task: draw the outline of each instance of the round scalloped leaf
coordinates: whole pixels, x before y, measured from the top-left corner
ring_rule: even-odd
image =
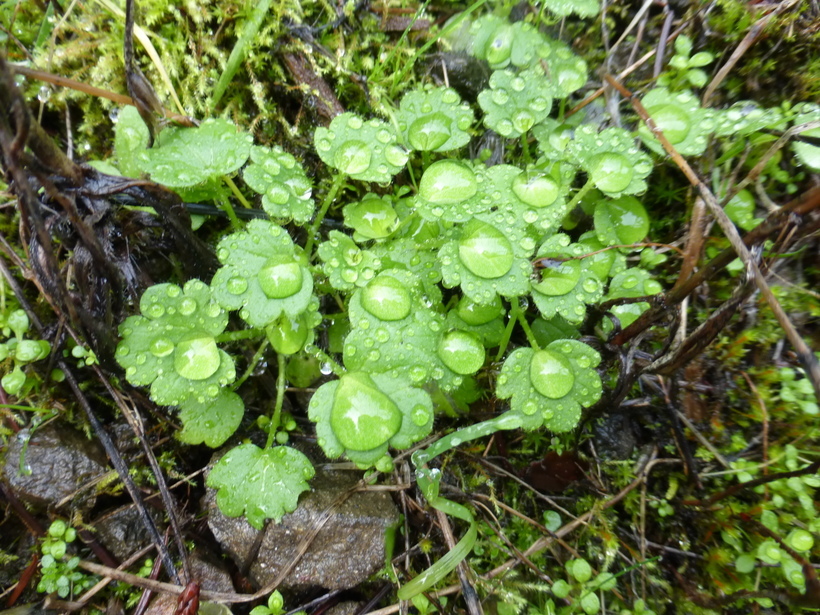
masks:
[[[195,445],[203,443],[210,447],[215,448],[220,446],[238,429],[244,414],[244,405],[240,396],[233,392],[223,389],[217,397],[201,402],[194,399],[186,399],[180,406],[179,415],[183,425],[183,430],[177,434],[179,438],[183,443]]]
[[[615,245],[628,245],[640,242],[646,237],[649,229],[649,217],[643,205],[636,199],[630,196],[623,196],[614,200],[603,200],[596,205],[594,215],[594,224],[597,237],[601,243],[608,246]],[[631,250],[624,248],[627,252]]]
[[[397,144],[397,135],[389,124],[376,119],[366,121],[352,113],[344,113],[335,117],[328,128],[320,127],[315,131],[314,140],[316,150],[323,162],[356,180],[385,183],[404,168],[408,158],[407,152]]]
[[[469,131],[474,121],[474,115],[468,104],[462,103],[458,93],[451,88],[441,87],[424,91],[418,90],[410,92],[402,98],[397,116],[398,124],[406,142],[413,150],[444,152],[462,147],[470,141]]]
[[[792,148],[799,161],[813,171],[820,171],[820,146],[798,141],[792,141]],[[793,121],[795,126],[812,121],[820,120],[820,105],[805,103],[794,108],[799,112]],[[809,137],[820,137],[820,128],[815,128],[801,133],[801,135]]]
[[[253,140],[252,136],[243,132],[238,132],[233,124],[223,119],[207,119],[199,127],[191,128],[171,126],[161,132],[154,147],[140,154],[142,168],[151,175],[153,181],[173,188],[193,186],[212,178],[233,173],[243,165],[248,158]]]
[[[600,399],[602,391],[601,379],[594,368],[600,363],[600,355],[595,350],[579,341],[565,339],[554,341],[540,351],[529,348],[517,348],[505,360],[496,383],[496,396],[501,399],[512,398],[510,414],[519,417],[524,429],[531,430],[544,426],[554,432],[565,432],[574,428],[580,420],[582,408],[591,406]]]
[[[367,193],[362,200],[345,205],[343,209],[344,224],[355,231],[354,238],[358,241],[364,241],[374,239],[383,239],[389,236],[395,229],[398,224],[398,217],[393,207],[393,198],[389,195],[381,196],[371,193]]]
[[[336,458],[343,454],[361,467],[370,467],[385,456],[389,447],[401,449],[409,447],[430,433],[433,423],[433,404],[428,393],[413,386],[407,378],[353,371],[345,374],[338,380],[326,383],[319,388],[311,399],[308,410],[309,418],[316,423],[317,441],[329,458]]]
[[[540,248],[537,255],[541,263],[540,279],[532,282],[531,295],[543,318],[550,319],[558,313],[571,324],[580,324],[586,316],[586,305],[596,303],[603,294],[603,283],[592,269],[594,262],[589,262],[585,259],[571,258],[586,255],[589,251],[586,245],[578,243],[570,244],[570,238],[563,234],[557,234],[545,241]]]
[[[641,101],[656,125],[675,149],[681,154],[687,156],[696,156],[702,154],[707,146],[708,137],[717,127],[714,110],[700,108],[697,97],[688,91],[672,93],[665,88],[656,88],[647,93]],[[647,146],[658,154],[665,155],[664,149],[645,124],[641,124],[638,134]]]
[[[516,138],[526,133],[535,125],[541,122],[548,116],[552,103],[553,88],[540,66],[530,69],[525,69],[518,76],[506,70],[498,70],[491,75],[489,83],[490,89],[484,90],[478,95],[478,101],[485,113],[484,124],[505,138]]]
[[[264,220],[252,220],[245,230],[227,235],[218,243],[217,256],[224,266],[218,270],[212,281],[214,297],[225,308],[231,310],[240,309],[240,316],[253,327],[263,328],[275,320],[283,313],[295,317],[305,311],[312,297],[313,277],[309,269],[296,254],[292,240],[283,228]]]
[[[586,62],[572,51],[569,47],[560,41],[549,39],[549,53],[544,56],[543,61],[546,65],[546,71],[553,83],[553,96],[557,98],[566,98],[586,84],[588,75],[588,70]]]
[[[277,145],[272,149],[255,145],[250,151],[251,163],[243,172],[243,179],[252,189],[263,195],[262,206],[270,217],[287,221],[292,220],[301,224],[310,220],[314,212],[314,204],[311,198],[312,186],[302,167],[293,156]]]
[[[374,253],[380,257],[380,263],[387,269],[403,269],[413,273],[420,279],[424,292],[429,300],[436,301],[440,300],[441,291],[438,284],[441,280],[441,274],[440,263],[437,257],[437,252],[423,249],[423,242],[417,235],[416,238],[405,237],[378,245],[373,249]]]
[[[227,354],[216,347],[215,337],[224,331],[229,317],[212,297],[211,289],[200,280],[189,280],[183,289],[173,284],[158,284],[147,289],[140,300],[141,316],[130,316],[120,326],[119,331],[123,339],[118,346],[115,355],[117,362],[125,369],[126,379],[137,387],[151,385],[151,398],[157,403],[165,405],[177,405],[192,397],[202,403],[217,396],[222,388],[235,380],[234,362]]]
[[[533,66],[540,58],[550,54],[550,48],[544,36],[531,24],[522,21],[510,24],[508,20],[494,15],[486,15],[475,21],[469,30],[467,50],[476,57],[487,61],[491,68],[496,69],[503,68],[511,64],[518,67]]]
[[[221,512],[229,517],[238,517],[244,513],[249,523],[257,530],[261,530],[266,519],[270,518],[279,522],[283,516],[297,508],[299,495],[310,488],[307,482],[314,476],[315,471],[311,462],[304,454],[293,448],[282,446],[262,449],[248,442],[232,449],[216,463],[206,480],[207,486],[218,490],[216,500]]]
[[[145,151],[150,141],[150,133],[135,107],[130,105],[120,109],[115,130],[115,151],[119,172],[126,177],[140,177],[143,171],[140,155]]]
[[[573,140],[568,147],[568,154],[584,169],[600,191],[612,197],[617,197],[623,194],[633,194],[644,192],[647,186],[644,180],[652,171],[652,160],[638,148],[632,135],[624,129],[613,127],[598,132],[596,126],[584,125],[576,129]]]
[[[323,262],[322,269],[332,287],[338,290],[345,291],[364,286],[371,281],[382,266],[382,262],[380,258],[368,250],[363,250],[349,237],[339,231],[331,230],[328,236],[328,240],[318,245],[317,251],[319,258]]]
[[[541,123],[533,128],[533,134],[536,138],[539,151],[549,160],[555,162],[566,160],[568,157],[567,149],[573,138],[574,132],[574,127],[568,124],[562,124],[553,118],[548,118]]]
[[[571,14],[576,14],[582,18],[591,17],[597,15],[600,10],[600,6],[598,0],[545,0],[545,5],[548,10],[560,17],[565,17]]]
[[[497,296],[516,297],[527,293],[531,268],[529,260],[516,255],[518,241],[512,241],[498,228],[481,220],[474,219],[461,227],[457,238],[445,244],[439,251],[444,287],[451,288],[460,285],[463,293],[477,303],[485,304],[494,302]]]

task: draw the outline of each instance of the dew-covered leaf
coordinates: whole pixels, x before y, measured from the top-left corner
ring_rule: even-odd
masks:
[[[346,291],[366,285],[382,267],[381,259],[369,250],[362,250],[352,238],[339,231],[331,230],[327,240],[318,245],[317,253],[323,264],[322,269],[332,287],[338,290]]]
[[[786,121],[783,112],[780,108],[763,108],[753,101],[738,101],[728,108],[716,113],[716,121],[715,134],[720,137],[733,137],[751,134],[765,129],[786,130]]]
[[[662,292],[662,287],[652,276],[648,271],[638,268],[630,268],[615,275],[611,280],[609,290],[603,301],[622,298],[632,298],[653,295]],[[645,311],[649,308],[649,303],[645,302],[629,303],[613,306],[609,311],[619,319],[621,328],[625,328],[631,324]],[[610,320],[605,318],[602,322],[602,328],[605,333],[609,333],[613,328]]]
[[[499,345],[503,337],[505,326],[503,318],[506,312],[501,301],[497,296],[495,303],[485,304],[478,304],[466,297],[462,297],[456,307],[448,312],[445,321],[445,328],[458,330],[470,333],[478,338],[486,348],[493,348]]]
[[[486,166],[453,159],[445,159],[435,162],[427,167],[419,183],[419,191],[415,198],[416,209],[423,218],[430,221],[465,222],[477,214],[486,211],[490,205],[482,186],[486,179]]]
[[[759,224],[760,220],[754,217],[755,207],[755,200],[753,195],[747,190],[741,190],[728,202],[724,208],[725,213],[736,225],[745,230],[750,230]]]
[[[436,251],[424,248],[424,242],[420,235],[424,232],[421,228],[421,232],[414,237],[403,237],[374,247],[372,251],[380,260],[384,269],[404,269],[416,275],[420,281],[424,293],[431,301],[440,296],[441,292],[438,284],[441,280],[441,268]],[[431,226],[434,223],[423,223]],[[435,242],[439,241],[437,236]]]
[[[314,140],[317,153],[324,163],[356,180],[385,183],[402,170],[408,159],[407,152],[397,144],[398,137],[391,125],[377,119],[364,120],[352,113],[344,113],[335,117],[328,128],[320,127],[315,131]]]
[[[820,171],[820,146],[808,143],[793,140],[792,145],[793,150],[799,161],[813,171]],[[820,105],[805,103],[796,107],[798,114],[794,119],[794,125],[820,120]],[[805,131],[799,134],[809,137],[820,137],[820,128],[816,128]]]
[[[607,246],[616,245],[628,245],[638,243],[646,237],[649,229],[649,217],[643,205],[636,199],[630,196],[623,196],[613,200],[602,200],[596,205],[594,215],[594,224],[597,237],[602,244]]]
[[[689,91],[673,93],[665,88],[654,88],[643,97],[642,103],[656,125],[680,154],[687,156],[698,156],[706,150],[708,136],[716,130],[717,126],[715,110],[701,108],[697,98]],[[660,143],[649,130],[645,124],[641,124],[638,134],[647,146],[658,154],[666,155]]]
[[[194,445],[204,443],[210,447],[215,448],[221,446],[238,428],[244,414],[244,405],[240,396],[230,391],[223,389],[217,397],[206,399],[203,403],[191,398],[181,402],[179,414],[184,427],[177,437],[183,442]]]
[[[495,15],[485,15],[474,22],[469,31],[466,51],[478,58],[487,61],[491,68],[498,69],[512,65],[518,67],[530,67],[537,63],[539,59],[550,54],[551,50],[546,38],[531,24],[523,21],[511,23],[506,19]]]
[[[545,5],[548,10],[560,17],[565,17],[571,14],[576,14],[582,18],[591,17],[597,15],[600,10],[600,5],[598,0],[545,0]]]
[[[143,171],[140,155],[147,149],[150,139],[150,133],[135,107],[130,105],[120,109],[117,118],[114,147],[119,171],[124,177],[139,177]]]
[[[153,181],[172,188],[192,186],[206,181],[211,178],[229,174],[237,170],[247,161],[253,141],[252,135],[242,132],[238,132],[233,124],[223,119],[207,119],[198,127],[193,128],[172,126],[162,131],[152,149],[143,151],[139,156],[143,170],[149,173]]]
[[[395,229],[399,222],[397,214],[393,206],[393,199],[390,195],[380,196],[369,192],[359,201],[353,202],[344,206],[343,210],[344,224],[355,230],[354,239],[359,242],[375,239],[383,239],[389,236]]]
[[[552,80],[554,98],[566,98],[581,88],[587,83],[588,71],[587,63],[570,49],[567,45],[560,41],[550,39],[548,43],[550,52],[543,58],[547,73]]]
[[[271,218],[297,222],[303,224],[310,220],[314,212],[314,204],[311,198],[312,186],[302,167],[293,156],[277,146],[271,149],[254,145],[250,154],[252,163],[244,170],[243,177],[248,186],[263,195],[262,206]]]
[[[427,392],[412,385],[408,378],[381,374],[371,374],[361,371],[349,371],[338,380],[326,383],[317,390],[311,399],[308,411],[309,418],[316,423],[317,441],[329,458],[337,458],[343,454],[360,467],[370,467],[385,456],[389,447],[401,449],[407,448],[430,433],[433,423],[433,407],[431,398]]]
[[[312,297],[313,279],[311,271],[297,255],[291,238],[283,228],[264,220],[252,220],[244,230],[225,236],[218,245],[217,256],[224,266],[218,270],[212,281],[214,297],[226,310],[240,310],[240,316],[253,327],[264,327],[278,318],[282,312],[293,318],[307,309]]]
[[[216,346],[215,337],[225,330],[229,316],[212,298],[211,289],[199,280],[189,280],[183,289],[173,284],[161,284],[150,287],[143,295],[140,301],[141,315],[128,317],[120,326],[119,332],[123,339],[118,346],[115,355],[117,362],[125,369],[126,379],[136,386],[151,386],[151,397],[157,404],[176,405],[191,397],[202,403],[217,396],[222,387],[235,380],[234,361]]]
[[[489,84],[490,88],[481,92],[478,97],[478,101],[485,113],[484,124],[505,138],[516,138],[528,132],[532,127],[545,119],[549,114],[552,102],[553,86],[540,67],[522,70],[518,75],[506,70],[497,70],[491,75]]]
[[[314,476],[315,471],[309,459],[298,450],[284,446],[262,449],[248,442],[230,450],[216,463],[205,481],[208,486],[218,490],[216,500],[221,512],[229,517],[238,517],[244,513],[249,523],[257,530],[261,530],[266,519],[270,518],[278,522],[286,514],[297,509],[299,495],[310,488],[307,482]]]
[[[427,90],[416,90],[408,93],[402,98],[397,116],[398,124],[406,142],[413,150],[444,152],[462,147],[470,141],[469,131],[474,121],[473,113],[468,104],[462,102],[457,92],[453,88],[440,87]]]
[[[644,192],[647,186],[644,180],[651,173],[653,166],[650,157],[640,150],[631,134],[624,129],[613,127],[605,129],[599,133],[596,127],[591,125],[582,125],[575,130],[574,137],[568,146],[568,154],[583,168],[599,190],[611,197],[617,197],[624,194],[635,194]]]

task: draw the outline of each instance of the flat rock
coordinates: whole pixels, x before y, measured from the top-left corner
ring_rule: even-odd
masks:
[[[305,554],[279,587],[283,589],[301,590],[319,587],[331,590],[352,588],[363,582],[384,566],[385,550],[385,531],[399,522],[399,512],[386,492],[357,492],[333,511]],[[301,496],[298,510],[283,517],[281,523],[269,522],[263,536],[242,517],[228,518],[216,506],[214,490],[209,489],[204,501],[209,515],[208,523],[216,539],[242,570],[248,560],[252,561],[247,574],[258,587],[268,585],[296,556],[300,540],[313,530],[322,515],[339,495],[358,482],[360,473],[325,470],[319,465],[311,482],[312,491]]]

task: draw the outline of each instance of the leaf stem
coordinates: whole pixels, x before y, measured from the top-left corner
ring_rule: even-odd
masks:
[[[236,230],[242,230],[242,224],[238,218],[232,206],[227,198],[221,198],[217,200],[221,209],[225,212],[229,219],[233,228]]]
[[[230,189],[239,202],[246,208],[251,208],[250,204],[241,192],[233,181],[231,177],[227,175],[223,175],[222,178],[225,183]]]
[[[266,337],[255,353],[242,376],[230,387],[235,391],[251,376],[256,368],[269,344],[269,340]]]
[[[517,301],[511,301],[511,319],[517,318],[522,328],[529,343],[536,351],[541,350],[526,318],[525,312],[520,307]]]
[[[285,355],[277,352],[277,365],[278,369],[277,378],[276,398],[274,411],[268,426],[268,436],[265,449],[270,449],[274,441],[275,434],[279,427],[281,411],[283,404],[286,385],[286,362]]]
[[[246,330],[232,331],[227,331],[222,333],[215,337],[216,343],[223,343],[248,339],[252,339],[264,335],[264,330],[260,329],[244,329]]]
[[[582,188],[578,191],[570,202],[567,211],[572,211],[580,202],[584,197],[595,185],[590,177]]]
[[[495,358],[495,362],[500,361],[506,351],[517,319],[515,314],[511,308],[507,324],[500,343],[498,352]],[[513,300],[511,304],[516,303]]]
[[[310,255],[315,242],[319,227],[331,204],[332,204],[346,177],[342,172],[334,176],[332,185],[325,198],[322,204],[319,212],[309,230],[307,242],[305,246],[305,254]]]

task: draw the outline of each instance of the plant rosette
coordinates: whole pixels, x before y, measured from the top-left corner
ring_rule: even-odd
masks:
[[[457,92],[452,88],[440,87],[427,90],[416,90],[408,93],[402,99],[396,117],[405,142],[414,150],[442,152],[453,150],[465,146],[470,140],[469,131],[474,121],[473,111],[467,104],[462,102]]]
[[[218,244],[217,257],[223,265],[215,274],[211,284],[215,298],[226,310],[239,310],[240,317],[253,327],[262,328],[275,321],[283,313],[294,319],[305,311],[312,299],[313,283],[312,273],[297,253],[292,240],[284,229],[268,221],[251,220],[245,230],[226,235]]]
[[[403,169],[408,159],[407,151],[397,144],[398,136],[390,125],[378,119],[365,120],[352,113],[344,113],[335,117],[328,128],[318,127],[314,134],[315,148],[322,161],[329,166],[356,180],[381,183],[388,183],[392,177]]]
[[[648,271],[638,268],[630,268],[615,275],[610,282],[609,290],[603,300],[608,301],[615,299],[633,298],[658,294],[662,292],[662,286],[652,276]],[[613,306],[609,311],[617,317],[621,328],[629,326],[645,311],[650,307],[648,302],[639,302]],[[608,334],[613,328],[612,323],[606,318],[602,323],[602,330]]]
[[[602,385],[600,377],[594,368],[600,363],[600,355],[588,345],[575,340],[556,340],[541,350],[521,348],[515,350],[506,358],[496,383],[496,394],[499,399],[511,399],[511,409],[506,415],[518,417],[524,430],[533,430],[543,426],[556,433],[564,433],[574,428],[580,420],[582,408],[589,407],[600,399],[602,392]]]
[[[463,293],[474,302],[484,304],[494,303],[498,295],[514,298],[528,293],[531,264],[528,258],[518,256],[517,252],[521,249],[514,238],[509,238],[505,232],[483,220],[473,219],[459,228],[456,237],[442,246],[439,252],[439,259],[441,263],[443,283],[446,288],[461,287]]]
[[[487,180],[487,171],[485,165],[452,159],[445,159],[434,162],[426,168],[420,180],[418,192],[414,198],[416,210],[426,220],[433,222],[445,222],[462,223],[468,221],[477,214],[487,211],[492,203],[483,189],[483,185]]]
[[[595,186],[606,195],[616,197],[626,194],[635,194],[644,192],[647,187],[645,179],[651,172],[653,167],[650,157],[641,151],[632,135],[624,129],[613,127],[605,129],[599,133],[597,127],[587,124],[578,127],[575,131],[573,140],[568,144],[567,152],[570,158],[584,169]]]
[[[207,119],[199,127],[193,128],[171,126],[161,131],[153,148],[143,151],[138,158],[143,170],[151,175],[153,181],[172,188],[184,188],[203,183],[213,178],[231,174],[236,171],[247,161],[254,138],[246,133],[237,131],[234,125],[224,119]]]
[[[346,373],[338,380],[323,384],[312,397],[308,409],[308,417],[316,423],[317,442],[331,460],[344,455],[363,469],[380,463],[388,456],[388,448],[406,449],[429,434],[433,425],[433,403],[428,393],[413,386],[407,378],[353,371]]]
[[[521,21],[511,24],[507,19],[493,15],[486,15],[473,22],[465,39],[466,50],[477,58],[487,61],[491,68],[495,70],[507,67],[511,64],[517,67],[528,67],[537,63],[539,59],[549,55],[551,50],[547,39],[531,24]],[[455,48],[462,46],[455,42]]]
[[[716,129],[715,112],[710,109],[704,109],[700,107],[697,97],[689,91],[674,93],[665,88],[655,88],[646,94],[642,100],[643,105],[655,124],[679,153],[685,156],[697,156],[702,154],[707,146],[708,136]],[[649,149],[660,155],[665,155],[665,150],[644,123],[638,128],[638,134]]]
[[[382,267],[382,259],[369,250],[362,250],[352,238],[339,231],[331,230],[328,235],[328,239],[318,246],[317,253],[322,263],[322,270],[333,288],[340,291],[347,291],[364,286],[371,281]]]
[[[294,221],[300,224],[308,222],[314,214],[314,204],[311,198],[312,186],[302,167],[293,156],[277,146],[272,149],[255,145],[250,152],[251,163],[243,170],[243,177],[248,186],[262,195],[262,205],[266,213],[272,218],[284,221]]]
[[[212,297],[211,289],[200,280],[189,280],[182,289],[174,284],[161,284],[150,287],[141,297],[140,306],[141,315],[130,316],[120,325],[119,332],[122,337],[115,354],[116,360],[125,370],[126,379],[135,386],[150,386],[151,399],[161,405],[179,405],[191,397],[200,403],[216,398],[222,388],[234,381],[236,375],[233,359],[217,347],[215,338],[225,330],[229,316]]]
[[[525,134],[535,125],[547,118],[552,104],[553,86],[540,67],[522,70],[518,75],[506,70],[497,70],[490,77],[489,88],[482,91],[478,96],[478,101],[485,114],[484,121],[486,126],[506,138],[517,138]]]
[[[579,325],[586,317],[586,305],[598,302],[603,295],[604,286],[593,268],[595,261],[587,262],[587,258],[576,258],[589,253],[588,245],[578,243],[570,243],[570,238],[564,234],[557,234],[545,241],[539,249],[537,255],[542,267],[539,272],[540,279],[532,281],[532,298],[544,318],[549,319],[559,313],[568,323]]]
[[[344,224],[354,230],[353,239],[359,243],[370,240],[380,240],[389,237],[398,225],[399,220],[393,205],[393,199],[390,195],[380,196],[369,192],[360,201],[347,204],[343,209]]]

